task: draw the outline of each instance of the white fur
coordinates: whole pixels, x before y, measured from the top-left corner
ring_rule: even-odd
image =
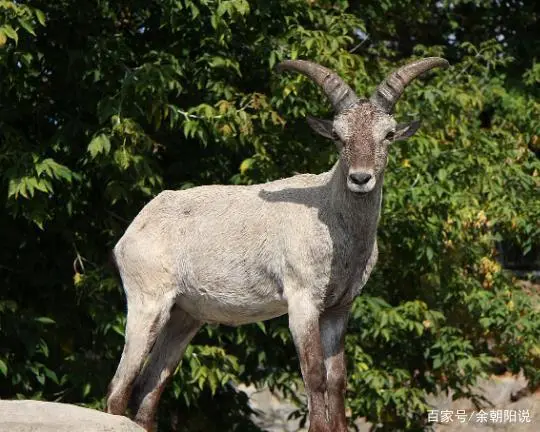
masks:
[[[338,163],[331,171],[320,175],[300,175],[266,184],[250,186],[205,186],[183,191],[164,191],[148,204],[135,219],[113,250],[128,294],[135,286],[152,297],[173,296],[177,304],[194,318],[201,321],[238,325],[272,318],[286,313],[291,290],[305,290],[322,310],[334,306],[338,298],[350,302],[366,282],[376,260],[375,233],[380,203],[380,189],[369,195],[356,196],[344,187]]]
[[[142,209],[114,248],[114,256],[121,275],[128,303],[128,319],[124,351],[116,373],[111,383],[107,411],[118,415],[124,412],[129,400],[137,422],[151,431],[161,391],[174,370],[191,338],[204,323],[239,325],[273,318],[288,313],[290,327],[299,356],[309,401],[311,430],[344,432],[346,428],[344,401],[345,371],[343,340],[350,305],[366,283],[377,260],[376,230],[380,212],[384,171],[387,160],[387,146],[383,136],[396,125],[393,119],[368,103],[361,103],[336,119],[342,143],[340,159],[330,171],[318,175],[304,174],[264,184],[248,186],[204,186],[182,191],[163,191]],[[362,188],[350,184],[349,174],[356,170],[374,175]]]

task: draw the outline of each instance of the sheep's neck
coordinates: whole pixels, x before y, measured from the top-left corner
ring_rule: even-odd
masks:
[[[328,173],[329,177],[329,211],[339,218],[339,224],[352,236],[359,239],[371,241],[375,241],[378,220],[380,215],[384,172],[377,176],[377,181],[373,190],[366,194],[358,194],[351,191],[347,188],[346,173],[342,162],[340,159]]]

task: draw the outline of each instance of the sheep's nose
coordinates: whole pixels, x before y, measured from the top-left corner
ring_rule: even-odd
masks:
[[[357,172],[349,174],[349,178],[351,182],[359,186],[362,186],[366,184],[371,180],[372,176],[371,174],[363,172]]]

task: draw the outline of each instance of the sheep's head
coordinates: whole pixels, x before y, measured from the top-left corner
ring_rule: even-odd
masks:
[[[336,113],[333,121],[308,116],[308,123],[318,133],[335,141],[340,149],[348,187],[352,192],[363,193],[370,192],[375,186],[379,175],[383,172],[387,162],[388,147],[391,142],[405,139],[413,135],[421,123],[417,120],[407,123],[397,123],[392,114],[394,106],[408,84],[421,74],[435,67],[448,67],[448,62],[442,58],[432,57],[417,61],[402,67],[391,74],[380,84],[369,99],[360,99],[350,87],[335,73],[324,67],[312,62],[301,60],[284,61],[277,66],[278,71],[293,70],[304,74],[320,86],[332,104]]]

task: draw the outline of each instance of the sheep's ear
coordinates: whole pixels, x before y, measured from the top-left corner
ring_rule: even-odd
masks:
[[[396,130],[392,141],[404,140],[412,136],[419,128],[421,124],[420,120],[415,120],[409,123],[401,123],[396,126]]]
[[[324,137],[331,139],[335,141],[339,139],[337,137],[333,129],[333,121],[324,119],[317,118],[307,115],[307,121],[310,126],[315,132]]]

